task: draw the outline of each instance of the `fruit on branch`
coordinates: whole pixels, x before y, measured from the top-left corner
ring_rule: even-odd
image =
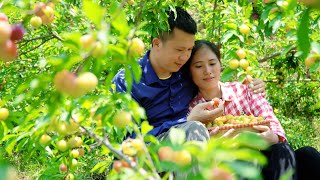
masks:
[[[239,29],[240,33],[245,34],[245,35],[249,33],[250,31],[250,29],[247,25],[243,24],[239,27]]]
[[[265,4],[269,4],[275,2],[275,0],[263,0],[264,5]]]
[[[78,158],[79,156],[79,151],[76,149],[74,149],[70,152],[73,158]]]
[[[242,49],[238,49],[236,52],[237,56],[238,54],[239,59],[244,59],[246,56],[246,54],[245,50]]]
[[[42,24],[42,19],[40,17],[36,16],[35,16],[31,18],[30,23],[33,28],[37,28],[41,26]]]
[[[59,134],[63,136],[66,135],[67,135],[68,131],[67,126],[65,122],[61,122],[57,125],[56,130]]]
[[[244,69],[245,71],[246,69],[249,65],[249,62],[245,59],[241,59],[239,63],[240,67]]]
[[[91,50],[93,47],[96,41],[94,37],[91,34],[87,34],[80,37],[80,43],[81,47],[85,49],[86,50]]]
[[[83,143],[82,139],[80,138],[82,137],[76,136],[74,137],[73,137],[68,140],[68,144],[71,148],[80,147]],[[79,154],[80,156],[80,151]]]
[[[79,148],[78,151],[79,153],[79,157],[83,156],[85,154],[85,150],[83,148]]]
[[[44,10],[43,12],[44,8],[45,10],[46,4],[42,2],[40,2],[36,4],[35,3],[34,10],[35,15],[40,17],[44,15]]]
[[[8,118],[9,114],[9,110],[6,108],[0,108],[0,122],[2,120],[6,120]]]
[[[74,175],[71,173],[70,173],[66,176],[65,180],[74,180]]]
[[[24,35],[25,31],[24,27],[20,24],[17,24],[12,26],[12,31],[10,39],[13,41],[17,41],[22,39]]]
[[[229,61],[229,67],[232,69],[237,69],[239,66],[239,61],[236,59],[232,59],[234,60]]]
[[[133,147],[130,141],[124,141],[122,144],[122,150],[123,154],[133,157],[134,156],[137,154],[137,150]]]
[[[113,118],[113,123],[116,127],[121,128],[125,128],[132,120],[131,113],[126,111],[118,111]]]
[[[185,166],[191,164],[192,158],[191,153],[186,150],[182,150],[178,151],[175,151],[173,157],[173,162],[174,162],[179,165],[181,166]]]
[[[133,38],[129,43],[129,54],[133,56],[139,56],[143,54],[144,52],[145,45],[144,44],[142,40],[138,38]]]
[[[119,173],[119,171],[120,173],[123,167],[122,162],[119,160],[117,160],[113,162],[113,168],[115,171]]]
[[[159,148],[158,153],[159,159],[162,161],[172,161],[173,159],[174,154],[173,154],[174,152],[172,148],[168,146],[163,146]]]
[[[78,164],[78,161],[76,159],[72,159],[71,163],[71,167],[74,168],[76,168]]]
[[[57,91],[68,94],[73,94],[73,93],[76,88],[76,75],[73,73],[69,72],[66,70],[62,70],[55,75],[54,80],[54,85],[57,90]]]
[[[16,58],[18,53],[16,44],[12,41],[11,40],[7,40],[5,43],[1,44],[0,45],[0,60],[3,60],[5,62],[11,61],[15,59]]]
[[[76,79],[76,89],[75,94],[81,96],[95,89],[98,83],[98,79],[97,78],[93,73],[89,72],[87,72],[80,74]]]
[[[139,152],[140,151],[142,151],[143,147],[143,141],[139,139],[132,139],[131,142],[132,147]]]
[[[41,143],[39,144],[46,145],[51,141],[51,137],[49,135],[45,134],[43,134],[40,138],[39,142]]]
[[[253,79],[254,78],[250,75],[246,75],[246,77],[242,83],[243,84],[248,84],[252,83]]]
[[[315,64],[316,60],[316,58],[311,56],[310,56],[306,58],[305,61],[305,65],[308,69],[309,68]]]
[[[212,169],[212,173],[211,180],[231,180],[235,179],[230,172],[227,171],[223,169],[216,167]]]
[[[98,58],[104,56],[106,53],[106,49],[100,41],[99,41],[97,42],[96,42],[93,50],[92,51],[92,55],[93,57]]]
[[[8,41],[10,38],[12,32],[12,28],[10,24],[8,22],[0,21],[0,45],[1,45]]]
[[[59,170],[62,172],[66,172],[67,170],[67,166],[66,165],[62,163],[61,165],[60,163]]]
[[[0,23],[1,21],[8,22],[8,16],[7,18],[6,14],[2,13],[0,13]]]
[[[250,66],[249,65],[246,69],[246,73],[249,74],[251,74],[251,72],[253,68]]]
[[[62,151],[63,152],[67,150],[68,148],[67,142],[65,140],[61,140],[57,142],[57,146],[58,150]]]

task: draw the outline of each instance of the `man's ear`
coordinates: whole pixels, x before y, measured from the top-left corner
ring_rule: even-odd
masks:
[[[154,48],[158,48],[162,46],[161,45],[162,42],[160,38],[155,38],[152,40],[152,44]]]

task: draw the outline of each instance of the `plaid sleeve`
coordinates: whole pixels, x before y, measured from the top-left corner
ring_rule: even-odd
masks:
[[[279,142],[287,142],[287,138],[286,138],[284,130],[279,121],[275,115],[271,106],[269,103],[262,95],[258,94],[254,94],[250,92],[247,92],[251,95],[249,95],[251,98],[251,107],[252,113],[256,116],[261,116],[265,118],[265,119],[269,119],[271,120],[270,124],[270,128],[279,138]]]

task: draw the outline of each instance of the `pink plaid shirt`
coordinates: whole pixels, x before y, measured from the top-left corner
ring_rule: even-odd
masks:
[[[253,94],[249,89],[248,85],[244,85],[238,82],[232,83],[220,83],[222,95],[222,100],[225,101],[224,106],[224,115],[230,114],[235,116],[246,115],[262,116],[266,119],[271,119],[270,126],[271,130],[279,137],[279,142],[285,142],[287,141],[284,130],[279,121],[276,117],[274,113],[272,108],[268,102],[262,95],[258,94]],[[191,102],[189,106],[189,112],[196,105],[200,103],[206,102],[203,96],[199,93]]]

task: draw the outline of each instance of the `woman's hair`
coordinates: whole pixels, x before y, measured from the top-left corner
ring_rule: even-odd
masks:
[[[199,40],[195,41],[195,44],[192,50],[192,52],[189,60],[190,62],[196,52],[204,46],[208,47],[217,57],[220,63],[221,63],[221,56],[219,48],[212,42],[210,42],[206,40]]]
[[[198,40],[194,42],[196,43],[195,44],[192,50],[191,55],[189,59],[185,65],[184,65],[186,73],[187,71],[188,73],[191,63],[191,61],[197,51],[202,48],[205,47],[209,48],[217,57],[221,65],[221,54],[219,49],[215,44],[215,43],[207,41],[208,40]]]

